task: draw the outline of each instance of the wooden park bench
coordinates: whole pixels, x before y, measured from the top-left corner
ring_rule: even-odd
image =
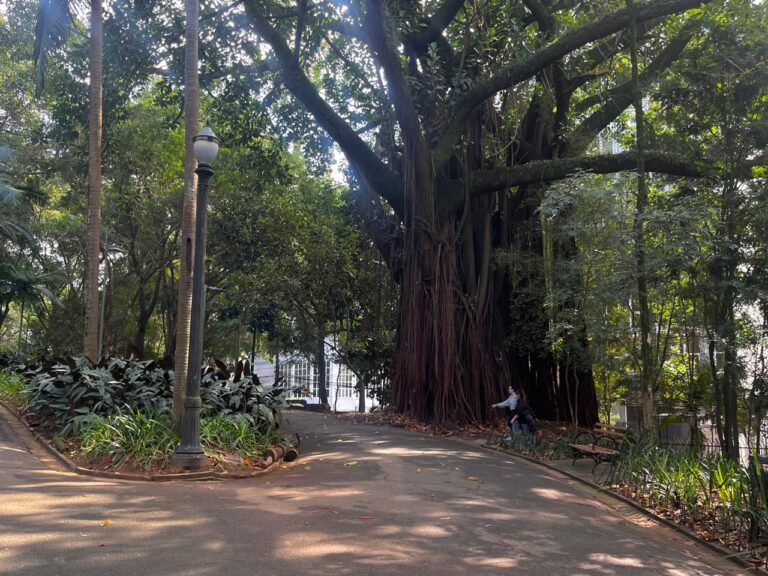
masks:
[[[629,433],[627,428],[598,423],[593,432],[580,432],[569,445],[573,454],[573,466],[579,458],[590,458],[594,461],[593,472],[600,463],[608,463],[614,466],[621,453],[621,448]]]
[[[631,432],[628,428],[620,426],[611,425],[598,422],[595,426],[594,432],[597,434],[607,436],[614,438],[618,444],[624,443],[623,442]]]

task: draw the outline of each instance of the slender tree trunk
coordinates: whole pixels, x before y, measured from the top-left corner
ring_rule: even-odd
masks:
[[[89,51],[89,147],[88,170],[88,213],[86,283],[86,312],[84,346],[84,354],[95,363],[99,360],[98,340],[99,332],[99,268],[101,221],[101,164],[102,128],[102,0],[91,0],[90,28],[91,32]]]
[[[642,432],[647,435],[652,435],[654,431],[654,366],[651,343],[651,315],[648,297],[648,284],[645,239],[645,222],[648,203],[648,192],[644,153],[645,143],[644,114],[639,80],[637,40],[637,24],[633,18],[630,28],[630,49],[633,89],[633,106],[635,110],[637,163],[637,193],[635,215],[633,227],[637,281],[638,302],[640,317],[640,348],[641,382],[640,407]],[[634,11],[634,0],[627,0],[628,8]]]
[[[723,453],[727,455],[727,444],[725,438],[723,419],[723,393],[722,380],[718,373],[716,357],[717,351],[716,343],[712,335],[709,344],[709,364],[713,383],[714,395],[714,411],[716,432]]]
[[[737,347],[736,320],[736,278],[739,259],[737,245],[738,241],[736,221],[737,187],[736,182],[728,182],[723,189],[722,225],[724,236],[719,257],[720,264],[717,268],[717,283],[722,291],[716,330],[721,339],[723,355],[723,371],[721,380],[724,451],[725,455],[734,460],[739,458],[738,406],[737,402],[740,377]]]
[[[280,378],[280,357],[279,352],[276,352],[275,355],[274,379],[274,383],[276,386]]]
[[[17,355],[21,356],[22,347],[23,329],[23,325],[25,305],[25,301],[22,297],[21,302],[20,316],[19,325],[19,332],[17,350]]]
[[[316,364],[316,368],[318,372],[317,383],[318,381],[318,393],[321,405],[329,405],[327,381],[326,380],[326,367],[325,342],[322,327],[318,331],[319,334],[317,343]]]
[[[198,36],[199,0],[185,0],[186,21],[185,34],[185,94],[184,98],[185,118],[185,153],[184,160],[185,170],[183,215],[180,254],[180,265],[176,321],[175,372],[173,395],[173,417],[176,429],[180,429],[183,415],[183,401],[187,375],[191,321],[192,271],[195,235],[196,191],[197,178],[195,173],[196,165],[193,147],[193,137],[199,132]]]
[[[592,372],[586,326],[578,300],[581,290],[580,272],[577,264],[578,252],[574,238],[555,231],[557,224],[553,226],[552,234],[545,233],[538,210],[544,189],[532,188],[516,192],[515,200],[507,209],[509,244],[501,247],[508,251],[516,264],[509,269],[505,277],[497,280],[495,289],[501,294],[495,305],[494,316],[504,320],[503,330],[493,338],[498,341],[508,340],[511,345],[508,351],[512,382],[521,385],[528,394],[529,403],[539,417],[544,419],[576,421],[583,426],[591,427],[598,421],[597,400]],[[566,362],[563,354],[557,354],[548,343],[552,338],[550,322],[558,322],[561,306],[568,310],[570,328],[562,332],[563,348],[569,352],[570,361]],[[546,299],[549,292],[556,287],[559,293],[569,294],[565,301],[554,307]],[[554,271],[562,268],[564,263],[572,271],[562,277],[555,277]]]

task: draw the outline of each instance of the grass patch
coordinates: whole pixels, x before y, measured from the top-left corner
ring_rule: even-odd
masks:
[[[92,462],[108,457],[111,465],[117,468],[126,463],[131,463],[145,471],[165,467],[180,441],[173,430],[169,414],[160,414],[129,408],[128,412],[115,414],[103,417],[95,414],[88,414],[81,419],[77,438],[82,455]]]
[[[202,419],[200,432],[202,444],[208,456],[217,461],[221,461],[225,453],[236,454],[244,458],[260,457],[271,446],[277,444],[287,444],[284,436],[276,431],[273,426],[266,427],[262,426],[249,414],[235,414],[233,415],[218,415]]]
[[[173,430],[169,414],[128,408],[126,412],[105,416],[90,414],[78,417],[76,442],[79,446],[79,452],[90,463],[106,460],[111,467],[132,466],[144,471],[158,470],[167,466],[180,440]],[[200,428],[202,445],[206,455],[221,466],[227,454],[236,454],[245,460],[256,461],[271,446],[277,444],[287,445],[286,438],[272,427],[263,429],[251,415],[246,414],[220,415],[201,419]]]

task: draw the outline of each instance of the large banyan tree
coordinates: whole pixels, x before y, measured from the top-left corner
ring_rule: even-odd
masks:
[[[547,276],[546,258],[574,258],[577,248],[572,241],[553,241],[543,232],[537,207],[548,183],[582,171],[609,173],[637,169],[635,153],[595,154],[594,142],[633,102],[633,85],[629,60],[631,36],[640,55],[638,82],[642,89],[664,74],[698,33],[702,0],[611,1],[537,0],[471,2],[467,0],[337,0],[333,2],[244,0],[245,19],[261,40],[253,47],[258,70],[271,72],[344,152],[359,184],[358,202],[371,234],[402,289],[392,389],[395,407],[417,418],[442,424],[483,421],[507,384],[522,384],[541,417],[577,420],[588,425],[597,420],[597,403],[589,360],[588,338],[575,301],[567,330],[561,334],[569,353],[559,353],[547,338],[554,311],[545,312],[546,286],[561,280]],[[644,150],[644,170],[684,175],[697,172],[675,156]],[[502,266],[498,253],[519,255]]]

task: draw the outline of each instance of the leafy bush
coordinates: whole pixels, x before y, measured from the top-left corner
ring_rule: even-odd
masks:
[[[23,376],[0,369],[0,399],[16,404],[24,405],[24,391],[26,382]]]
[[[278,426],[280,413],[287,403],[284,394],[288,388],[278,387],[266,388],[260,385],[255,385],[251,380],[243,379],[236,382],[225,380],[217,380],[210,374],[206,374],[202,380],[201,385],[202,415],[207,416],[218,414],[226,415],[239,413],[251,415],[256,425],[263,430]]]
[[[28,393],[27,411],[43,418],[54,427],[58,433],[65,436],[77,431],[78,417],[89,414],[105,416],[120,412],[121,407],[127,405],[135,409],[143,409],[158,413],[170,411],[173,373],[160,368],[155,361],[124,360],[117,358],[103,360],[95,367],[84,357],[66,359],[49,367],[41,366],[24,372],[31,377]]]
[[[112,465],[117,467],[128,461],[132,461],[143,470],[150,470],[154,465],[165,466],[174,452],[179,440],[172,427],[169,413],[156,413],[139,409],[128,408],[125,413],[117,413],[104,417],[91,413],[80,418],[78,440],[82,454],[92,462],[108,456]]]

